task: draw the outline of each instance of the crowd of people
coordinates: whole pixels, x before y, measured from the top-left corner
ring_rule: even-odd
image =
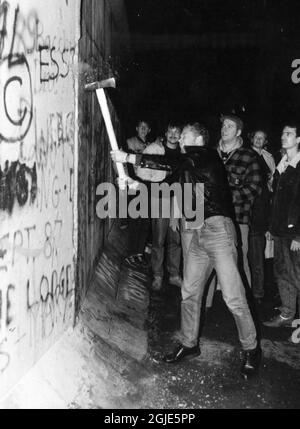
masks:
[[[151,129],[148,120],[139,120],[136,129],[137,135],[127,141],[126,151],[112,151],[112,160],[126,164],[127,175],[126,182],[129,187],[137,187],[137,182],[147,184],[155,182],[181,185],[192,184],[193,208],[198,197],[197,184],[203,184],[204,216],[202,223],[192,227],[190,220],[183,217],[179,219],[171,214],[167,219],[161,210],[159,217],[151,218],[151,211],[147,218],[129,219],[127,225],[131,241],[127,262],[133,264],[147,264],[144,253],[151,243],[152,291],[161,291],[165,283],[181,288],[181,325],[179,342],[171,353],[166,353],[162,359],[169,364],[200,355],[199,336],[202,302],[205,297],[207,307],[211,307],[216,287],[221,290],[223,298],[235,321],[243,354],[241,372],[246,379],[258,373],[262,354],[256,326],[249,302],[253,300],[258,307],[266,297],[266,257],[274,258],[272,278],[276,284],[281,303],[271,319],[262,323],[269,327],[291,326],[300,309],[300,127],[293,122],[284,124],[281,139],[281,160],[277,166],[271,153],[267,151],[267,134],[262,130],[257,130],[249,136],[250,145],[245,144],[242,136],[244,125],[240,117],[230,114],[221,116],[221,139],[214,147],[209,142],[209,133],[206,127],[198,123],[187,123],[182,126],[176,123],[168,123],[164,138],[158,138],[152,143],[147,142]],[[165,196],[161,196],[159,204],[162,209]],[[169,196],[173,201],[177,196]]]

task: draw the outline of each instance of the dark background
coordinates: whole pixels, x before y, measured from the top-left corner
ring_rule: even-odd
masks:
[[[220,114],[234,111],[244,119],[246,126],[244,137],[247,141],[247,133],[255,129],[262,128],[269,133],[270,150],[275,151],[279,148],[281,129],[286,120],[294,119],[300,116],[300,84],[296,85],[292,82],[292,61],[300,56],[300,13],[299,0],[222,0],[125,0],[128,16],[133,58],[123,71],[123,77],[127,77],[127,90],[123,92],[123,107],[122,114],[125,121],[127,135],[134,134],[134,123],[140,117],[146,116],[152,120],[154,134],[161,134],[164,126],[171,119],[178,119],[183,122],[187,120],[197,120],[207,125],[210,131],[212,144],[216,144],[220,135]]]

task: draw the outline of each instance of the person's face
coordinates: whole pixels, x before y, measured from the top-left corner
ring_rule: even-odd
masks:
[[[151,130],[149,126],[146,122],[140,122],[136,129],[137,133],[138,137],[145,141],[147,137]]]
[[[296,129],[286,126],[283,130],[281,138],[282,148],[282,149],[287,150],[291,149],[299,147],[298,146],[300,141],[300,137],[297,137]]]
[[[197,137],[193,131],[189,128],[188,127],[184,128],[181,134],[180,141],[179,139],[181,151],[184,153],[185,151],[185,147],[190,146],[203,146],[204,144],[203,138],[204,137],[200,136]]]
[[[225,142],[229,142],[233,140],[240,135],[240,130],[237,129],[237,126],[235,122],[229,119],[225,119],[222,125],[221,132],[222,140]]]
[[[166,133],[167,144],[168,143],[174,145],[178,143],[181,136],[181,133],[179,128],[175,127],[169,127]]]
[[[253,147],[257,149],[263,149],[264,145],[265,147],[266,140],[265,135],[264,133],[259,131],[260,132],[256,132],[253,138]]]

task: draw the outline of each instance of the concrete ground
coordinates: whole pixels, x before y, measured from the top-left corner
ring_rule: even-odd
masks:
[[[75,328],[67,332],[61,339],[0,403],[0,408],[83,409],[177,409],[272,408],[300,408],[300,345],[290,344],[287,340],[291,333],[291,329],[261,329],[262,346],[264,356],[259,376],[251,381],[245,381],[239,377],[240,358],[236,329],[232,318],[222,300],[220,292],[216,293],[213,306],[206,316],[201,338],[201,357],[172,366],[161,362],[161,355],[174,346],[180,318],[180,292],[178,288],[166,285],[161,293],[149,293],[149,272],[145,269],[133,269],[124,264],[129,231],[121,231],[116,225],[111,232],[109,242],[100,258],[92,284]],[[258,308],[259,319],[268,318],[269,308]]]
[[[236,409],[248,408],[252,409],[267,408],[277,409],[286,408],[300,408],[300,345],[293,345],[286,341],[291,334],[291,330],[286,328],[278,329],[263,328],[261,334],[261,343],[264,355],[259,375],[255,379],[248,381],[243,380],[239,375],[240,361],[240,351],[234,322],[222,299],[220,292],[216,292],[213,307],[207,314],[200,342],[202,352],[201,356],[191,361],[183,362],[176,365],[157,363],[157,370],[160,374],[160,380],[164,387],[168,399],[163,402],[164,406],[195,408],[215,408],[219,409],[230,408]],[[166,349],[172,349],[176,335],[176,330],[179,326],[180,306],[180,293],[169,286],[160,297],[154,297],[151,304],[152,324],[150,331],[150,352],[156,361]]]

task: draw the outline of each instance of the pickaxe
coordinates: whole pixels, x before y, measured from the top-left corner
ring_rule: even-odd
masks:
[[[98,100],[102,113],[109,139],[112,150],[115,151],[119,150],[118,144],[116,138],[111,119],[111,116],[108,107],[107,99],[105,93],[104,88],[116,88],[116,81],[114,77],[109,79],[103,80],[99,82],[95,82],[85,85],[85,89],[88,91],[96,91],[97,96]],[[128,178],[125,172],[124,167],[122,163],[116,163],[118,174],[120,179],[126,181]]]

